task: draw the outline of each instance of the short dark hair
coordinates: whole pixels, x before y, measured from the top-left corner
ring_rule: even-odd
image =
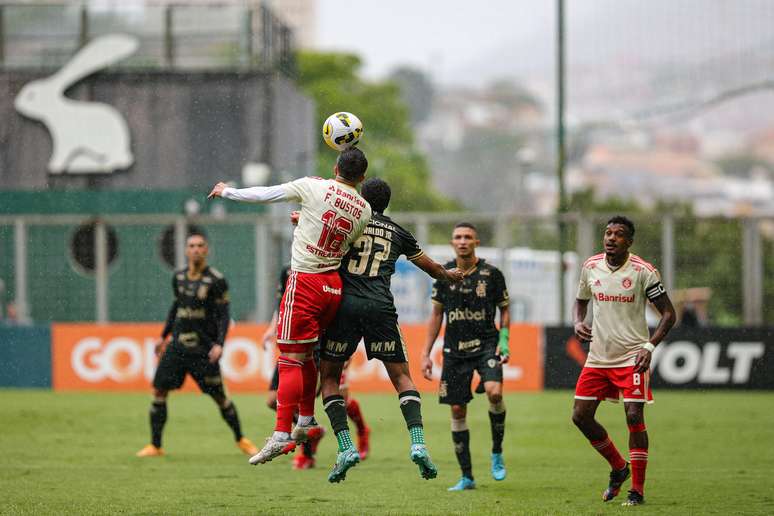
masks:
[[[356,180],[365,174],[368,166],[368,162],[363,152],[359,149],[354,147],[341,152],[338,157],[336,163],[340,175],[345,179],[352,181]]]
[[[366,180],[363,184],[361,190],[361,194],[365,200],[369,203],[373,211],[379,213],[383,213],[388,206],[391,198],[391,189],[388,183],[382,179],[373,177]]]
[[[461,228],[469,228],[478,233],[477,227],[472,224],[473,223],[463,221],[458,223],[454,226],[454,229]]]
[[[186,236],[186,243],[190,238],[195,237],[200,237],[206,242],[204,243],[208,243],[208,239],[204,232],[200,231],[189,231],[187,235]]]
[[[627,227],[629,234],[629,238],[633,238],[635,233],[635,227],[633,222],[625,216],[617,215],[608,220],[607,225],[614,224],[618,224]]]

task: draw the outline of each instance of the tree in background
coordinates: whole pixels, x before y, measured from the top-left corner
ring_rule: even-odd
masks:
[[[431,113],[434,94],[434,89],[432,83],[425,73],[417,69],[406,66],[402,66],[397,68],[391,72],[390,79],[398,85],[404,102],[409,108],[409,115],[413,125],[425,121]]]
[[[367,82],[359,76],[361,61],[356,55],[337,53],[321,53],[304,51],[298,54],[298,82],[303,91],[315,100],[317,112],[317,127],[321,128],[324,120],[331,114],[338,111],[348,111],[357,115],[364,123],[364,136],[359,145],[367,154],[369,161],[369,175],[382,177],[389,182],[394,193],[390,208],[395,211],[432,211],[454,209],[457,205],[443,196],[432,187],[430,173],[425,157],[416,147],[409,117],[409,110],[401,97],[399,85],[391,81]],[[321,176],[329,176],[334,152],[326,146],[320,136],[317,169]]]

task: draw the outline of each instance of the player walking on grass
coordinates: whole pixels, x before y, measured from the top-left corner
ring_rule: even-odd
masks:
[[[237,446],[249,456],[258,452],[254,444],[242,435],[240,423],[235,405],[226,395],[219,366],[229,322],[229,298],[227,282],[220,272],[207,265],[208,245],[204,235],[192,234],[186,240],[187,268],[174,273],[172,284],[175,301],[170,309],[162,335],[156,347],[157,354],[162,355],[153,380],[154,398],[150,410],[151,442],[138,452],[137,456],[144,457],[165,455],[162,449],[162,433],[167,417],[167,399],[169,391],[180,388],[187,373],[192,376],[202,391],[212,397],[220,409],[222,417],[233,431]],[[167,344],[171,335],[171,343]]]
[[[395,272],[395,262],[404,254],[411,262],[439,281],[459,281],[463,277],[459,271],[447,270],[423,253],[412,234],[401,227],[384,214],[390,200],[391,192],[389,185],[381,179],[373,178],[364,182],[361,193],[373,208],[373,217],[360,238],[354,242],[350,251],[342,263],[343,300],[335,319],[327,331],[321,351],[321,376],[323,403],[338,441],[339,449],[336,462],[328,478],[329,482],[339,482],[345,479],[347,471],[361,460],[350,436],[344,397],[341,392],[340,379],[345,362],[354,354],[360,341],[364,341],[368,359],[376,358],[382,361],[398,395],[400,408],[407,425],[411,441],[410,458],[419,468],[422,478],[436,478],[437,470],[430,458],[424,439],[420,395],[410,376],[405,343],[400,331],[396,309],[390,287],[391,277]]]
[[[675,312],[655,267],[629,252],[635,233],[634,225],[627,217],[617,216],[608,220],[603,239],[605,252],[588,258],[582,266],[576,302],[573,311],[575,335],[582,340],[591,342],[588,357],[577,382],[572,420],[594,447],[611,465],[609,486],[603,493],[603,501],[612,500],[620,491],[622,485],[632,473],[632,487],[624,505],[638,505],[644,503],[644,487],[648,453],[648,437],[644,420],[644,405],[653,401],[650,385],[650,365],[653,350],[667,334],[675,322]],[[594,417],[601,400],[617,401],[623,398],[629,434],[630,464],[624,460],[609,437],[607,431]],[[651,302],[662,315],[654,334],[649,335],[645,314],[646,300]],[[589,300],[593,301],[593,321],[591,329],[585,323]]]
[[[314,417],[314,405],[318,375],[312,352],[322,332],[334,317],[341,301],[342,282],[337,269],[353,241],[359,238],[371,217],[371,208],[355,189],[356,185],[363,181],[367,167],[366,157],[359,149],[353,148],[340,153],[334,168],[335,179],[326,179],[307,177],[276,186],[233,189],[222,183],[216,184],[209,196],[248,202],[299,202],[301,206],[300,218],[294,231],[291,264],[292,271],[278,312],[279,382],[277,394],[277,414],[275,430],[261,451],[250,459],[251,464],[265,463],[280,455],[294,450],[297,442],[307,441],[309,433],[319,432],[319,426]],[[293,415],[298,410],[298,423],[292,428]]]
[[[509,360],[509,329],[510,323],[509,300],[504,278],[500,270],[476,256],[475,249],[480,243],[475,226],[464,222],[456,225],[453,231],[451,243],[457,258],[446,264],[446,268],[457,267],[465,274],[461,285],[436,282],[432,295],[433,309],[429,324],[427,341],[422,357],[422,373],[428,380],[432,379],[432,364],[430,353],[442,326],[444,314],[446,318],[443,352],[443,364],[439,391],[440,403],[451,405],[451,427],[456,456],[462,471],[462,478],[448,490],[457,491],[475,488],[469,446],[470,435],[466,421],[467,405],[472,399],[471,384],[474,370],[479,372],[489,403],[489,415],[492,439],[491,474],[495,480],[505,480],[506,472],[502,455],[502,444],[504,436],[506,411],[502,396],[503,378],[502,365]],[[495,315],[499,308],[499,331],[495,323]]]

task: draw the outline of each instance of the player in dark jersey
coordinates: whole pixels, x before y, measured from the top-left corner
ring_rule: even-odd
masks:
[[[389,203],[391,192],[388,184],[381,179],[373,178],[364,182],[361,193],[371,206],[373,215],[362,236],[354,242],[340,269],[343,282],[343,298],[336,317],[327,330],[321,353],[321,375],[323,404],[337,438],[339,449],[336,463],[328,478],[331,483],[345,479],[347,470],[359,461],[358,453],[350,437],[344,400],[339,389],[339,381],[343,365],[354,353],[360,340],[364,340],[367,357],[381,359],[398,394],[400,406],[411,437],[410,459],[418,465],[423,478],[429,479],[437,476],[437,469],[431,461],[425,445],[421,414],[420,396],[410,376],[405,345],[399,326],[390,284],[397,259],[403,254],[413,263],[439,281],[459,281],[463,278],[459,271],[445,269],[424,254],[411,234],[383,214]]]
[[[171,283],[175,299],[170,309],[161,337],[156,347],[157,354],[161,357],[153,380],[154,398],[150,410],[151,442],[138,452],[137,456],[144,457],[164,455],[161,444],[163,428],[167,418],[167,399],[169,391],[180,388],[187,374],[191,375],[203,393],[210,395],[219,407],[223,418],[232,430],[238,448],[247,455],[253,455],[258,452],[253,443],[242,435],[240,423],[235,405],[226,395],[220,371],[219,363],[229,324],[229,298],[227,282],[221,273],[207,264],[208,243],[202,234],[191,234],[186,241],[187,268],[175,272]]]
[[[462,479],[449,491],[455,491],[475,488],[469,449],[469,432],[466,422],[467,404],[472,400],[471,385],[473,371],[478,370],[490,403],[489,414],[493,444],[491,460],[491,472],[494,480],[504,480],[506,473],[502,457],[502,445],[505,423],[505,408],[502,397],[502,365],[509,359],[509,300],[505,280],[500,270],[476,256],[475,249],[480,244],[475,226],[468,223],[459,223],[454,228],[451,242],[457,259],[448,263],[444,267],[456,267],[463,271],[464,279],[461,284],[435,283],[432,296],[433,307],[425,349],[422,356],[423,376],[432,380],[432,362],[429,355],[440,331],[444,316],[446,320],[443,351],[443,364],[439,393],[441,403],[451,405],[452,436],[458,461],[462,470]],[[495,323],[495,315],[499,308],[499,331]]]

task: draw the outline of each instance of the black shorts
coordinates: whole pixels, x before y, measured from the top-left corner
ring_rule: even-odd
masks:
[[[211,363],[206,355],[194,354],[176,349],[170,345],[161,357],[153,381],[153,387],[160,390],[173,390],[181,387],[187,373],[191,375],[203,393],[215,396],[219,395],[225,398],[225,393],[219,363]]]
[[[495,354],[495,350],[469,358],[459,358],[445,353],[444,357],[439,392],[439,402],[443,404],[456,405],[463,405],[469,403],[473,398],[471,390],[471,383],[475,369],[484,382],[491,381],[502,382],[503,378],[502,365]]]
[[[407,350],[398,323],[398,316],[393,304],[345,294],[335,318],[326,331],[321,352],[322,359],[335,362],[344,362],[353,355],[361,339],[364,340],[368,360],[376,358],[384,362],[401,363],[407,362]]]

